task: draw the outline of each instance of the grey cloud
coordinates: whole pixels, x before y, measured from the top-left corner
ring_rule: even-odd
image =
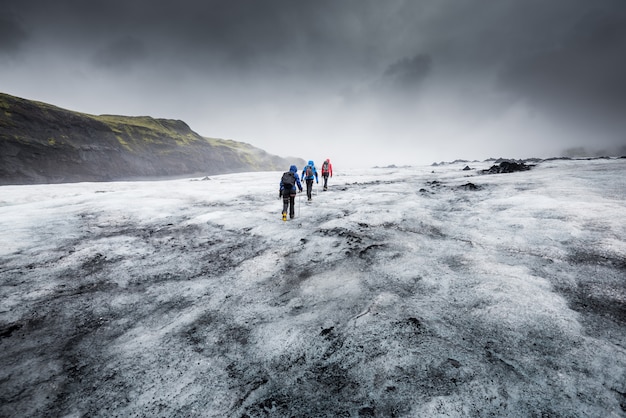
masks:
[[[109,44],[105,47],[96,52],[93,58],[93,63],[97,66],[104,67],[110,69],[118,69],[127,70],[131,68],[133,64],[140,61],[146,54],[144,44],[136,38],[130,36],[126,36]]]
[[[569,33],[558,45],[549,47],[532,54],[522,56],[502,72],[500,82],[502,87],[515,92],[521,96],[528,97],[539,103],[553,103],[562,105],[572,101],[589,103],[594,106],[617,106],[623,111],[626,104],[626,52],[626,13],[619,14],[594,12],[586,15],[574,25]]]
[[[342,70],[359,52],[358,44],[353,44],[353,37],[343,31],[362,33],[361,22],[347,14],[340,2],[325,1],[311,2],[296,2],[284,0],[277,0],[268,2],[237,2],[215,1],[197,9],[197,17],[192,19],[191,27],[177,32],[174,39],[163,40],[177,42],[183,51],[193,47],[197,59],[204,58],[211,64],[218,60],[221,65],[244,71],[275,70],[305,73]],[[188,24],[186,16],[177,16],[173,20],[174,29]]]
[[[87,45],[111,39],[112,33],[125,33],[145,40],[147,51],[151,53],[157,51],[186,61],[187,65],[203,70],[207,65],[244,71],[273,70],[280,68],[293,73],[302,72],[335,73],[344,69],[380,63],[380,52],[389,49],[388,35],[393,29],[393,25],[384,21],[395,16],[392,12],[403,1],[392,1],[388,10],[373,0],[356,0],[336,1],[329,0],[307,1],[273,0],[269,1],[221,0],[167,2],[163,1],[138,1],[81,2],[69,0],[55,2],[52,8],[48,3],[32,0],[24,0],[24,5],[15,5],[27,19],[43,33],[52,26],[60,47],[69,42]],[[404,55],[405,51],[390,51],[391,58]]]
[[[432,60],[429,54],[419,54],[411,58],[404,58],[389,66],[382,77],[395,87],[406,88],[413,88],[423,81],[429,74],[431,70],[431,64]]]
[[[418,54],[413,56],[402,58],[388,65],[380,75],[371,79],[367,85],[359,89],[344,88],[340,91],[340,95],[348,106],[363,104],[375,105],[379,112],[386,113],[390,111],[396,116],[403,114],[402,109],[410,108],[420,97],[420,90],[432,71],[432,57],[427,54]]]
[[[18,19],[10,15],[0,16],[0,54],[6,54],[11,55],[16,54],[27,39],[28,35],[26,31],[18,20]]]
[[[13,94],[36,92],[39,98],[55,103],[60,96],[65,107],[96,112],[132,112],[184,119],[205,135],[219,135],[255,142],[263,148],[262,136],[278,143],[285,137],[302,136],[320,137],[330,125],[348,137],[376,141],[385,136],[435,138],[443,147],[447,138],[466,136],[498,138],[525,137],[563,141],[579,131],[571,120],[584,120],[602,136],[608,132],[615,137],[625,123],[616,116],[625,109],[625,0],[449,0],[218,0],[192,1],[136,0],[132,1],[24,0],[11,3],[11,11],[22,25],[1,39],[3,50],[19,50],[29,67],[12,66],[0,75]],[[104,70],[97,78],[88,71],[69,80],[65,66],[85,69],[84,59]],[[172,93],[168,103],[150,99],[158,95],[153,86]],[[71,99],[58,85],[71,85],[75,94]],[[526,123],[538,113],[543,123]],[[118,76],[128,70],[137,70],[124,79]],[[574,142],[562,148],[582,145]]]

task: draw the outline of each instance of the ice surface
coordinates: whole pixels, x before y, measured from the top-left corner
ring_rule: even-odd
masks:
[[[0,415],[5,416],[519,416],[625,416],[626,405],[626,159],[546,161],[526,172],[481,176],[488,163],[471,163],[473,171],[462,171],[466,163],[431,167],[388,168],[337,172],[324,193],[318,185],[311,204],[298,194],[295,220],[281,221],[278,188],[281,172],[249,173],[170,181],[14,186],[0,187]]]

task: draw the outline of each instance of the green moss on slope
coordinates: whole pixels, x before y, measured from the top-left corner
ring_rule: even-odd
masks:
[[[44,103],[23,99],[0,93],[0,180],[0,184],[16,184],[46,182],[92,181],[106,180],[219,174],[236,172],[282,170],[291,163],[300,163],[271,155],[246,143],[229,140],[201,137],[181,120],[159,119],[143,116],[93,115],[66,110]]]

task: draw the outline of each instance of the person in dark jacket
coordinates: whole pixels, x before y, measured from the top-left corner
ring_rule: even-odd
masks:
[[[291,165],[289,171],[284,173],[280,181],[279,196],[283,198],[283,205],[282,218],[285,222],[287,218],[287,210],[289,209],[290,218],[293,219],[295,215],[295,198],[298,188],[301,193],[303,189],[297,173],[298,169],[295,165]]]
[[[322,176],[324,181],[323,182],[323,189],[325,192],[328,188],[328,178],[330,175],[331,179],[333,175],[332,166],[330,159],[326,159],[322,165]]]
[[[309,160],[307,165],[303,169],[301,177],[303,181],[306,181],[307,195],[308,201],[312,201],[312,197],[313,179],[318,185],[318,175],[313,161]]]

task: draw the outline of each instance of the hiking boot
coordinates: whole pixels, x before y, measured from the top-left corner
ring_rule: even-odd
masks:
[[[282,220],[285,221],[287,220],[287,215],[286,213],[282,213]]]

